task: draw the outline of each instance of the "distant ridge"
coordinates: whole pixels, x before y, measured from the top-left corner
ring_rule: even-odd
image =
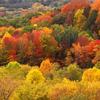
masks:
[[[28,8],[32,6],[33,2],[26,2],[28,3],[24,2],[20,2],[22,3],[9,4],[11,3],[8,4],[4,3],[5,4],[0,4],[0,7],[13,8]]]
[[[38,2],[44,5],[50,6],[54,7],[59,6],[69,1],[70,0],[0,0],[0,7],[13,8],[29,8],[33,3]]]

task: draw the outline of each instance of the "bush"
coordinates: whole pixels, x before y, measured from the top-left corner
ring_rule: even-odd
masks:
[[[99,69],[100,69],[100,61],[99,61],[95,64],[94,68],[95,67]]]
[[[54,64],[53,63],[54,68],[50,71],[50,74],[51,78],[56,79],[61,79],[61,80],[65,77],[67,76],[67,70],[66,72],[67,68],[66,67],[60,68],[60,65]]]
[[[12,78],[8,77],[0,79],[0,100],[8,100],[8,99],[11,94],[22,82],[18,80],[13,80]]]
[[[80,82],[72,81],[65,79],[64,80],[59,82],[60,83],[57,83],[50,88],[48,95],[49,95],[49,99],[52,100],[100,100],[98,99],[99,97],[99,93],[100,89],[99,86],[100,82],[92,82],[94,83],[88,82],[82,82],[82,81]]]
[[[18,62],[14,61],[13,62],[9,62],[6,67],[6,68],[10,70],[14,69],[17,70],[15,69],[21,68],[21,66]]]
[[[0,79],[2,79],[2,78],[7,76],[8,74],[8,72],[4,66],[2,67],[0,67]]]
[[[77,85],[75,82],[72,82],[66,79],[64,79],[63,82],[59,83],[56,84],[51,87],[53,88],[50,88],[49,92],[49,96],[50,100],[71,100],[71,97],[75,95],[76,94],[78,90]]]
[[[5,75],[8,76],[9,76],[13,78],[14,79],[19,79],[24,80],[27,74],[30,70],[30,67],[28,66],[25,68],[22,64],[21,68],[17,68],[11,69],[10,70],[6,68],[6,72],[7,70],[8,74]]]
[[[98,69],[94,67],[95,68],[92,68],[85,70],[82,77],[82,81],[87,81],[92,82],[96,81],[94,82],[99,81],[100,81],[100,69]]]
[[[44,82],[45,79],[42,74],[38,69],[32,68],[29,72],[26,77],[26,82],[33,83],[39,83]]]
[[[47,84],[43,83],[38,83],[40,84],[25,84],[21,86],[13,92],[9,99],[10,100],[49,100],[47,96],[48,92],[46,91],[48,91],[48,87]]]
[[[7,66],[7,67],[4,66],[0,68],[0,79],[7,77],[9,77],[13,79],[21,79],[21,80],[25,79],[26,76],[30,69],[31,69],[30,66],[24,65],[20,65],[19,63],[15,62],[15,65],[13,62],[13,65],[11,61]],[[8,65],[9,65],[9,66],[8,67]]]
[[[99,93],[98,93],[100,90],[100,85],[99,87],[100,82],[95,81],[97,82],[94,81],[94,82],[81,81],[79,84],[79,90],[77,96],[79,94],[80,96],[80,92],[81,93],[87,97],[87,99],[85,100],[100,100],[96,98],[98,98],[98,96]]]
[[[83,93],[78,93],[80,94],[76,94],[76,95],[72,97],[72,100],[89,100],[86,94],[85,96]]]
[[[73,64],[72,64],[68,66],[67,71],[67,77],[71,80],[81,80],[82,76],[82,70],[77,66],[79,65]]]

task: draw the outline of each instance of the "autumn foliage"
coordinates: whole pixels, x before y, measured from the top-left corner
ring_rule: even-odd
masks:
[[[16,15],[14,10],[14,17],[10,16],[4,16],[4,18],[0,18],[0,100],[100,100],[100,0],[96,0],[92,3],[89,3],[88,0],[71,0],[60,8],[60,6],[58,7],[51,8],[38,3],[34,4],[32,8],[21,11],[26,11],[21,15]],[[66,1],[67,0],[37,0],[40,1],[49,1],[54,3],[55,6],[59,6],[53,2]],[[19,11],[21,9],[18,9],[18,13]]]
[[[16,18],[13,20],[9,21],[9,26],[4,26],[0,27],[0,45],[1,55],[4,55],[5,52],[5,56],[0,58],[1,59],[0,63],[4,62],[5,63],[16,60],[21,63],[28,63],[32,65],[33,65],[38,62],[38,65],[40,65],[41,61],[46,58],[49,58],[53,60],[51,61],[56,61],[60,63],[63,66],[68,65],[72,63],[76,63],[81,66],[80,67],[84,68],[90,66],[92,66],[99,61],[99,49],[100,43],[99,39],[100,37],[99,12],[100,9],[99,4],[100,6],[99,0],[95,0],[93,3],[89,3],[88,0],[69,0],[71,1],[65,4],[59,9],[54,9],[43,12],[41,11],[36,13],[25,15],[26,16],[20,18]],[[46,62],[50,63],[52,63],[47,60]]]
[[[43,74],[47,74],[53,69],[53,65],[50,61],[50,59],[47,59],[43,61],[42,62],[40,66],[40,70]]]
[[[34,24],[36,24],[40,22],[51,22],[52,21],[52,17],[49,15],[41,15],[37,17],[33,17],[31,20],[31,23]]]
[[[66,4],[61,8],[61,12],[63,13],[67,13],[67,12],[79,9],[87,7],[89,5],[88,0],[71,0],[70,2]]]
[[[100,11],[100,0],[94,0],[94,1],[91,5],[91,6],[93,10],[97,10]]]

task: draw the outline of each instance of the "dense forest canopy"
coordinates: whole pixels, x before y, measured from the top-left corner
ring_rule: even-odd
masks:
[[[37,0],[25,0],[0,0],[0,16],[0,100],[100,100],[100,0],[71,0],[68,3],[67,0],[39,0],[36,3]]]

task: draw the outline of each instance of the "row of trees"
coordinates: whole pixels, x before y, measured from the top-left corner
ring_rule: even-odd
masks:
[[[1,5],[2,4],[7,3],[14,3],[27,2],[37,2],[41,0],[0,0]]]
[[[41,60],[48,57],[55,61],[63,60],[60,63],[64,65],[68,65],[75,62],[81,66],[82,67],[92,66],[100,60],[99,54],[100,48],[99,49],[100,44],[100,40],[91,40],[91,38],[87,36],[89,34],[84,31],[82,31],[80,32],[77,28],[70,26],[62,27],[64,26],[60,25],[54,24],[56,25],[52,25],[51,28],[46,27],[42,27],[42,29],[37,29],[36,27],[38,26],[35,26],[35,29],[31,31],[33,32],[22,33],[21,29],[20,31],[16,30],[16,31],[12,30],[12,31],[9,30],[9,32],[11,32],[13,31],[13,34],[5,33],[1,40],[0,57],[0,64],[2,65],[10,61],[16,60],[20,62],[21,63],[26,63],[35,64],[35,62],[38,62],[38,65],[41,61]],[[34,61],[38,59],[39,61]]]
[[[16,27],[13,29],[8,29],[3,31],[1,36],[1,59],[1,64],[6,63],[12,60],[16,60],[22,63],[34,63],[35,59],[39,58],[39,60],[40,60],[46,57],[50,57],[51,58],[55,61],[59,61],[60,63],[65,65],[65,63],[63,60],[66,61],[66,64],[70,65],[69,64],[74,62],[78,63],[81,67],[92,66],[99,61],[100,56],[99,58],[100,32],[100,24],[98,20],[99,13],[98,0],[93,3],[92,6],[87,2],[87,0],[80,2],[80,0],[74,1],[73,0],[69,3],[68,3],[59,9],[51,11],[34,13],[35,14],[29,14],[26,16],[20,18],[14,19],[9,21],[9,20],[3,21],[6,23],[7,21],[8,26],[10,25]],[[20,28],[20,32],[18,29],[16,32],[16,28]],[[5,57],[3,56],[5,53]]]

